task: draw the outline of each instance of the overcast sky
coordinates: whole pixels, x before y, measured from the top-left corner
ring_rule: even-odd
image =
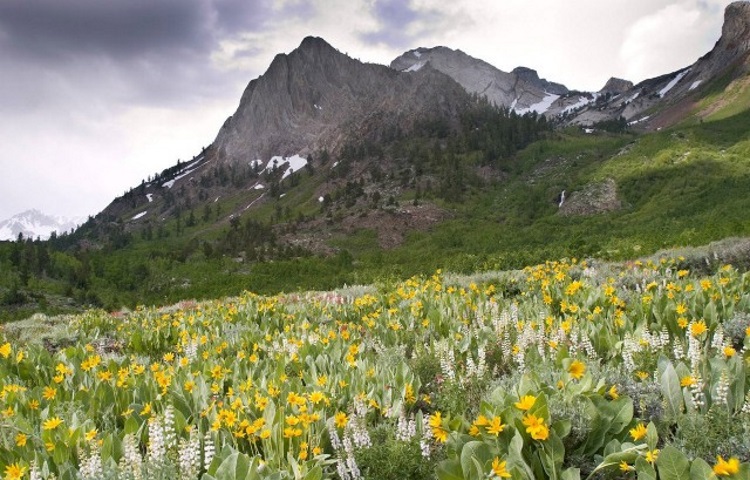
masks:
[[[441,45],[459,49],[507,71],[521,65],[537,69],[541,76],[579,90],[599,90],[611,75],[635,82],[685,67],[710,50],[720,34],[726,0],[416,0],[33,0],[0,0],[0,220],[30,208],[66,216],[96,214],[114,198],[149,175],[190,157],[212,142],[225,118],[232,114],[247,83],[265,71],[275,54],[294,50],[306,35],[321,36],[341,51],[361,60],[385,64],[408,49]]]

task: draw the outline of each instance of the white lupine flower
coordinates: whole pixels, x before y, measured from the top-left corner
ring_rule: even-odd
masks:
[[[673,349],[675,360],[681,360],[685,358],[684,350],[682,344],[677,341],[676,339]]]
[[[699,374],[695,373],[693,376],[695,379],[695,383],[690,387],[690,391],[693,403],[698,408],[705,406],[705,397],[703,393],[704,384],[702,379]]]
[[[178,465],[182,478],[196,478],[199,472],[200,466],[200,443],[195,429],[190,431],[189,439],[181,439],[178,451]]]
[[[164,440],[165,450],[171,447],[176,447],[177,441],[174,422],[174,408],[172,405],[168,405],[166,408],[164,413],[162,431],[164,436]]]
[[[123,455],[119,464],[119,469],[127,476],[139,480],[142,478],[142,467],[143,459],[139,449],[138,442],[133,434],[126,434],[123,440]]]
[[[43,477],[36,464],[36,461],[32,461],[29,474],[30,474],[30,480],[43,480]]]
[[[148,422],[148,442],[147,455],[150,463],[158,464],[163,462],[166,458],[166,450],[164,432],[163,427],[157,417],[151,417]]]
[[[91,454],[82,453],[79,472],[81,476],[82,480],[92,480],[101,478],[103,475],[103,471],[102,460],[98,449],[95,445],[90,453]]]
[[[718,350],[722,350],[724,345],[724,334],[723,329],[720,324],[716,329],[712,338],[711,347]]]
[[[212,438],[210,432],[206,432],[204,439],[204,463],[203,467],[207,469],[210,465],[214,457],[215,453],[215,446]]]
[[[719,383],[717,384],[715,397],[714,398],[714,403],[721,405],[727,405],[727,399],[730,386],[729,383],[729,377],[727,374],[726,370],[723,370],[720,377]]]
[[[190,340],[187,344],[184,349],[185,357],[191,361],[196,360],[197,356],[198,344],[195,340]]]
[[[702,358],[701,345],[700,341],[692,335],[688,335],[688,350],[687,355],[690,360],[691,366],[691,370],[697,371]],[[692,322],[688,328],[690,330],[694,322]]]
[[[663,347],[669,345],[670,337],[669,333],[665,325],[661,330],[660,335],[660,346]]]
[[[748,392],[745,397],[745,401],[741,410],[743,414],[750,414],[750,392]]]

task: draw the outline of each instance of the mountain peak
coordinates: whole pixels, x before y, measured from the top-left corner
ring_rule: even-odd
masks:
[[[633,88],[634,84],[630,81],[615,77],[611,77],[600,91],[600,93],[607,94],[605,93],[621,94]]]
[[[725,50],[734,50],[740,53],[750,49],[750,2],[744,1],[732,2],[725,10],[724,24],[722,30],[722,36],[720,42],[724,46]]]
[[[297,49],[298,50],[308,51],[313,50],[319,51],[325,49],[335,50],[335,48],[322,38],[314,36],[306,36],[302,41]]]

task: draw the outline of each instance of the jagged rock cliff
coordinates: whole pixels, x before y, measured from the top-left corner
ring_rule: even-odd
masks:
[[[387,129],[397,128],[406,131],[421,119],[437,117],[448,119],[457,118],[458,110],[469,100],[466,92],[447,76],[431,68],[426,68],[413,75],[398,72],[381,65],[364,64],[338,51],[320,38],[308,37],[291,54],[278,54],[267,71],[248,85],[235,114],[226,121],[214,143],[221,162],[250,162],[257,159],[265,160],[275,155],[305,154],[323,148],[334,150],[348,138],[369,138],[375,141]]]

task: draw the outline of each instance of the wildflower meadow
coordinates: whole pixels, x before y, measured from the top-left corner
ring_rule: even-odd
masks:
[[[323,293],[303,293],[264,297],[249,293],[220,301],[183,303],[169,308],[144,308],[116,314],[94,311],[61,320],[40,318],[39,333],[47,326],[57,332],[52,338],[6,323],[0,333],[0,472],[5,480],[38,479],[410,479],[663,479],[750,478],[750,351],[750,276],[728,265],[708,274],[690,271],[678,257],[614,265],[572,260],[552,262],[520,270],[461,277],[440,274],[395,283]]]

